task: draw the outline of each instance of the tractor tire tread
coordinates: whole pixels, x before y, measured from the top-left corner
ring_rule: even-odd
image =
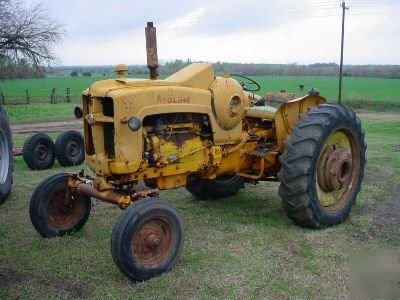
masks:
[[[331,104],[325,104],[309,109],[307,113],[301,115],[299,122],[293,126],[292,135],[284,142],[285,148],[283,153],[279,158],[281,168],[277,175],[281,183],[278,193],[282,199],[283,207],[289,218],[299,225],[305,227],[315,228],[323,226],[329,226],[340,223],[348,217],[351,207],[354,203],[356,196],[360,189],[362,179],[364,175],[365,155],[366,145],[364,141],[364,132],[361,127],[360,122],[353,111],[341,105]],[[327,218],[321,210],[317,208],[316,200],[310,191],[311,182],[314,175],[312,173],[312,165],[315,160],[314,153],[324,133],[335,125],[340,120],[348,120],[350,126],[354,127],[360,139],[361,164],[358,184],[354,191],[353,196],[348,207],[344,211],[333,218]]]
[[[41,133],[36,133],[27,138],[23,146],[23,158],[28,167],[32,170],[45,170],[50,168],[53,166],[55,159],[55,153],[54,144],[51,138],[47,134]],[[45,141],[50,149],[51,153],[50,152],[50,157],[47,161],[43,162],[38,162],[35,157],[35,146],[40,140]]]

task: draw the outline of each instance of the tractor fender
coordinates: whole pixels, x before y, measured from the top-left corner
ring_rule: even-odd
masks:
[[[275,118],[274,119],[275,123],[276,135],[279,149],[280,153],[283,153],[284,147],[284,141],[289,137],[292,132],[292,126],[298,122],[300,117],[303,113],[307,112],[310,107],[314,107],[326,103],[326,98],[316,95],[308,95],[303,97],[297,98],[286,102],[281,105],[275,114]]]

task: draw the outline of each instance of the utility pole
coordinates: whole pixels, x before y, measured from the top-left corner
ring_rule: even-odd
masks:
[[[341,43],[341,54],[340,61],[339,82],[339,86],[338,103],[341,103],[342,90],[342,86],[343,68],[343,60],[344,40],[344,35],[345,15],[345,11],[349,9],[349,7],[346,7],[345,1],[342,1],[341,5],[340,5],[342,8],[342,24]]]

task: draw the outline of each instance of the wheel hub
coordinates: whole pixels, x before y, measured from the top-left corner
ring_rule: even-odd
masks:
[[[337,145],[329,145],[322,154],[319,162],[318,167],[317,173],[318,183],[321,189],[326,192],[334,191],[342,189],[348,182],[351,174],[352,162],[351,155],[344,149],[339,148]]]
[[[172,226],[166,219],[156,217],[149,220],[142,225],[134,234],[132,240],[132,252],[145,267],[153,267],[161,263],[169,254],[172,248],[173,239]]]
[[[77,143],[74,141],[70,141],[72,142],[68,143],[67,147],[67,151],[69,155],[73,157],[77,156],[79,151],[79,147]]]
[[[48,154],[48,153],[46,145],[40,144],[39,144],[36,149],[36,155],[38,159],[42,161],[45,160]]]
[[[48,215],[50,223],[55,227],[59,229],[64,229],[69,228],[74,225],[78,221],[81,216],[83,208],[81,201],[77,201],[72,195],[67,204],[65,198],[66,192],[64,188],[55,192],[51,198],[49,202],[48,209]]]
[[[160,244],[160,239],[157,235],[152,233],[152,234],[149,235],[147,239],[147,243],[149,247],[154,248],[158,247]]]

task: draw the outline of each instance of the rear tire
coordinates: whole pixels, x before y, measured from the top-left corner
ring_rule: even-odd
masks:
[[[313,228],[330,226],[341,223],[347,218],[359,192],[364,174],[366,145],[364,141],[364,132],[361,127],[360,121],[352,110],[341,105],[331,105],[325,104],[311,109],[300,117],[299,122],[293,127],[291,136],[285,142],[285,149],[279,160],[281,164],[281,169],[278,173],[278,177],[281,183],[279,193],[283,201],[283,206],[289,218],[300,226]]]
[[[184,232],[181,220],[177,212],[168,203],[152,198],[147,198],[136,202],[130,205],[122,214],[115,225],[112,233],[111,246],[111,250],[114,262],[117,266],[125,275],[134,280],[141,281],[147,280],[170,270],[177,261],[184,244]]]
[[[244,187],[245,179],[242,177],[235,175],[223,175],[213,179],[203,179],[198,177],[190,176],[188,177],[187,182],[186,189],[198,199],[211,199],[224,198],[236,195],[240,189]]]
[[[28,167],[32,170],[45,170],[50,168],[53,166],[55,158],[55,153],[54,144],[51,138],[47,135],[43,133],[38,133],[29,137],[25,142],[23,148],[23,157]]]
[[[45,179],[38,185],[31,198],[29,209],[30,218],[33,225],[38,232],[45,237],[54,237],[72,233],[80,230],[85,224],[89,216],[91,209],[91,197],[84,195],[72,194],[69,205],[65,205],[64,202],[69,174],[65,173],[54,175]]]
[[[55,152],[58,160],[61,165],[65,167],[68,166],[73,166],[80,165],[84,161],[85,155],[84,144],[84,140],[81,134],[74,130],[70,130],[62,133],[57,137],[55,144]]]
[[[11,131],[9,125],[9,121],[7,116],[4,110],[0,106],[0,204],[4,203],[8,197],[11,191],[11,187],[13,179],[13,169],[12,140]]]

